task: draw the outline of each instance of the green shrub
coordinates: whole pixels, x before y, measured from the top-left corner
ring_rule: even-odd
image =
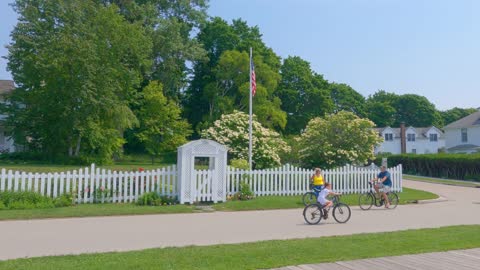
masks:
[[[146,206],[146,205],[151,206],[157,206],[162,204],[162,201],[159,195],[155,192],[148,192],[143,194],[138,198],[137,205],[141,205]]]
[[[46,208],[53,208],[54,206],[53,199],[46,197],[34,192],[25,191],[19,192],[12,192],[6,191],[0,193],[0,201],[5,205],[4,209],[23,209]]]
[[[441,154],[426,154],[418,155],[414,154],[392,155],[388,157],[388,164],[390,167],[402,164],[404,173],[432,177],[468,180],[480,180],[480,154]],[[376,162],[377,164],[381,164],[381,157],[377,157]]]
[[[246,170],[250,169],[249,168],[249,164],[247,160],[243,159],[234,159],[230,160],[230,165],[235,168]]]
[[[1,201],[0,202],[0,210],[6,209],[6,208],[5,204]]]
[[[54,203],[55,207],[63,207],[72,206],[74,203],[74,199],[72,194],[70,193],[65,193],[67,194],[62,194],[61,196],[54,199]]]
[[[175,196],[161,196],[161,204],[164,205],[172,205],[177,204],[178,200],[179,199]]]
[[[232,199],[235,200],[250,200],[254,198],[254,194],[251,189],[248,183],[244,181],[240,183],[240,191],[234,194]]]

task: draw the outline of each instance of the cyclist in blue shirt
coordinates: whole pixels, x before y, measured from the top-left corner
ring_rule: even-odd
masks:
[[[374,187],[377,193],[381,193],[382,196],[385,202],[385,207],[388,208],[390,207],[390,203],[388,199],[387,193],[390,192],[392,185],[391,174],[387,171],[385,166],[381,166],[381,172],[378,174],[377,179],[373,179],[378,181],[376,185]]]

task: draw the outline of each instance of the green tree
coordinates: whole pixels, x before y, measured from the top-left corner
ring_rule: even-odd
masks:
[[[107,162],[114,154],[119,152],[124,142],[122,132],[138,123],[129,105],[136,96],[136,88],[142,80],[142,71],[150,68],[151,62],[147,59],[151,51],[152,43],[141,26],[127,22],[119,13],[117,5],[103,6],[92,0],[80,1],[42,0],[17,0],[13,6],[20,19],[11,34],[13,41],[9,44],[8,67],[18,86],[10,98],[9,115],[8,121],[13,128],[15,138],[19,140],[27,138],[30,149],[40,151],[50,157],[75,156],[94,157]]]
[[[394,104],[397,113],[394,125],[399,126],[401,122],[405,122],[407,125],[417,127],[426,127],[434,125],[434,126],[441,127],[443,126],[443,121],[440,114],[432,103],[425,97],[413,94],[404,94],[397,98]]]
[[[178,101],[182,98],[182,92],[187,85],[188,81],[188,76],[191,72],[187,65],[188,62],[197,61],[205,58],[206,54],[201,44],[194,37],[194,33],[199,31],[200,27],[206,22],[207,15],[206,11],[208,4],[208,0],[171,1],[159,0],[97,0],[107,6],[113,4],[120,6],[120,12],[128,21],[141,24],[153,42],[153,48],[151,56],[153,60],[152,73],[147,77],[150,79],[161,81],[164,86],[164,92],[168,97],[173,98]]]
[[[329,94],[328,83],[322,76],[317,74],[311,70],[310,63],[297,56],[293,57],[289,57],[285,59],[281,68],[281,80],[276,94],[282,101],[281,109],[287,113],[287,125],[285,129],[285,133],[290,134],[300,134],[300,132],[306,125],[309,120],[315,117],[323,116],[327,113],[333,112],[333,103]]]
[[[373,150],[374,146],[383,140],[373,129],[374,123],[367,119],[360,118],[351,112],[342,111],[338,113],[329,115],[324,118],[317,117],[308,122],[305,132],[299,137],[300,158],[303,165],[311,167],[317,166],[329,168],[351,164],[364,164],[369,160],[373,159],[374,155]]]
[[[334,106],[334,112],[347,111],[352,112],[357,115],[361,117],[365,115],[365,98],[351,87],[345,84],[331,83],[329,87],[330,89],[330,93]]]
[[[249,66],[248,50],[252,46],[254,55],[255,70],[257,75],[257,94],[254,99],[254,112],[260,116],[259,121],[266,126],[282,129],[286,123],[286,114],[280,110],[280,100],[274,96],[280,77],[278,73],[280,66],[280,59],[273,51],[264,44],[258,27],[249,27],[245,21],[235,20],[230,24],[217,17],[206,23],[198,35],[198,39],[207,52],[208,60],[194,61],[194,75],[191,83],[186,92],[185,108],[187,117],[194,126],[196,131],[203,129],[211,124],[223,114],[231,113],[234,109],[248,111],[248,98]]]
[[[477,111],[477,109],[471,108],[465,108],[467,109],[461,108],[456,107],[454,108],[449,110],[443,111],[440,112],[442,118],[445,125],[447,125],[458,120],[471,114]]]
[[[239,159],[248,160],[249,134],[249,115],[239,111],[234,111],[232,114],[222,115],[220,119],[215,121],[213,125],[200,133],[203,138],[212,139],[227,146],[229,150],[229,156],[234,159]],[[278,133],[270,129],[264,127],[257,121],[255,115],[252,124],[252,160],[256,168],[266,168],[276,166],[281,164],[280,155],[281,152],[288,152],[289,148]]]
[[[187,121],[181,118],[181,110],[178,104],[174,101],[165,97],[163,93],[163,88],[161,84],[155,81],[151,81],[148,86],[144,88],[142,94],[143,96],[140,109],[137,114],[140,122],[140,126],[135,134],[144,145],[146,150],[152,157],[152,162],[154,157],[159,155],[164,152],[174,151],[179,146],[187,142],[186,138],[192,134],[190,126]]]
[[[397,113],[396,109],[394,106],[398,97],[398,95],[381,90],[368,97],[365,104],[365,109],[367,117],[375,123],[377,127],[381,127],[392,126],[395,122],[396,113]]]

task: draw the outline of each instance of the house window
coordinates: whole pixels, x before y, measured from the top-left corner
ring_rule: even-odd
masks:
[[[415,140],[415,134],[407,134],[407,141],[409,141],[414,142]]]
[[[385,136],[385,141],[393,141],[393,134],[389,133],[386,133]]]
[[[438,140],[438,135],[436,134],[430,134],[429,136],[430,138],[430,142],[437,142]]]
[[[417,153],[416,149],[412,149],[412,153],[415,154]]]
[[[462,142],[468,142],[468,137],[467,130],[466,128],[462,128],[461,131],[461,138]]]

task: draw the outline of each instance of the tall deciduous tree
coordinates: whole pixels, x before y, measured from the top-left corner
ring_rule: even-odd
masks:
[[[276,95],[281,99],[282,103],[281,107],[287,114],[287,125],[284,131],[288,134],[299,134],[301,130],[305,127],[308,121],[314,117],[323,116],[327,113],[333,112],[333,103],[329,94],[328,83],[322,76],[317,74],[311,70],[310,63],[297,56],[293,57],[289,57],[285,59],[281,68],[281,80]]]
[[[413,94],[406,94],[398,97],[394,104],[397,113],[394,125],[398,127],[402,121],[409,125],[416,127],[425,127],[434,125],[438,127],[443,126],[443,121],[440,114],[432,103],[425,97]]]
[[[137,119],[128,106],[136,94],[135,88],[142,81],[142,70],[148,70],[151,64],[148,58],[151,52],[152,43],[141,26],[127,22],[119,13],[118,7],[114,5],[104,6],[92,0],[78,1],[44,0],[17,0],[13,7],[19,15],[19,21],[12,33],[12,41],[8,48],[8,66],[18,86],[11,98],[11,105],[8,109],[10,122],[17,139],[28,138],[29,146],[51,156],[79,156],[96,157],[106,161],[119,150],[124,142],[122,135],[123,130],[137,124]]]
[[[477,109],[471,108],[467,108],[467,109],[455,107],[455,108],[449,110],[443,111],[440,112],[443,120],[444,124],[447,125],[458,120],[471,114],[477,111]]]
[[[395,119],[397,111],[395,105],[398,95],[381,90],[368,97],[366,101],[365,108],[367,117],[375,123],[377,127],[382,127],[391,126],[395,123]]]
[[[280,129],[286,125],[286,117],[280,108],[280,100],[274,96],[279,79],[280,58],[269,48],[263,42],[258,27],[249,27],[245,21],[235,20],[230,24],[220,18],[214,18],[202,28],[197,38],[207,52],[208,60],[194,61],[194,67],[195,73],[190,86],[187,91],[187,99],[185,103],[187,117],[198,131],[208,126],[223,114],[231,113],[234,109],[248,111],[248,94],[249,68],[248,55],[249,47],[253,48],[254,54],[255,70],[257,74],[257,94],[254,99],[254,112],[260,117],[258,121],[267,126],[273,126]]]
[[[365,98],[351,87],[345,84],[331,83],[329,89],[330,87],[330,94],[333,101],[334,107],[334,112],[346,111],[351,112],[361,117],[365,116]]]
[[[383,140],[373,129],[374,123],[367,119],[360,118],[351,112],[342,111],[336,114],[332,114],[323,118],[318,117],[311,120],[308,124],[305,131],[299,138],[300,158],[303,164],[310,167],[317,166],[328,168],[350,164],[364,164],[374,157],[373,148]]]
[[[152,81],[148,86],[143,89],[141,106],[137,114],[140,122],[140,126],[136,133],[136,135],[141,142],[144,143],[146,151],[153,157],[160,155],[163,152],[174,151],[179,146],[183,144],[187,141],[187,137],[191,135],[191,128],[187,121],[181,118],[181,107],[172,100],[164,96],[162,85],[156,81]]]
[[[205,59],[206,54],[201,44],[193,36],[206,21],[207,15],[206,11],[208,4],[208,0],[169,1],[161,0],[97,0],[106,5],[115,4],[119,6],[121,14],[130,22],[139,23],[144,27],[148,35],[153,41],[153,48],[151,56],[153,60],[152,73],[149,78],[150,79],[161,81],[164,86],[164,91],[167,97],[173,98],[178,101],[182,98],[182,93],[188,82],[188,75],[192,72],[187,64],[190,62]]]

